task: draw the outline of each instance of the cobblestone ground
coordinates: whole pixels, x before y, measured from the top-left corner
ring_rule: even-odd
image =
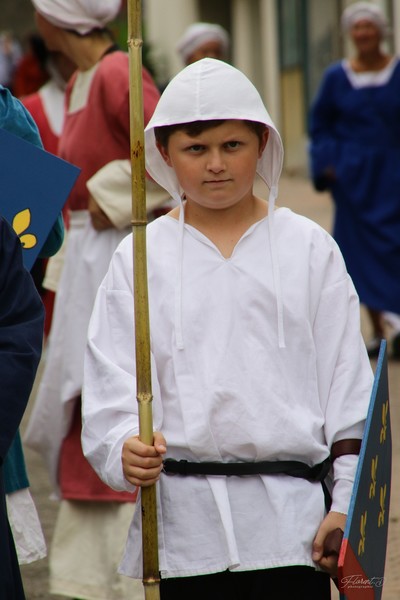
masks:
[[[400,414],[399,397],[400,375],[400,363],[389,361],[389,379],[391,402],[391,409],[393,448],[393,476],[391,502],[388,551],[384,588],[382,600],[398,600],[400,596],[400,511],[399,507],[400,487],[399,469],[400,465]],[[306,179],[297,177],[284,177],[281,182],[279,200],[278,204],[287,206],[299,213],[308,216],[330,231],[332,215],[332,209],[330,199],[327,194],[316,194]],[[26,449],[26,459],[31,482],[31,488],[41,520],[47,542],[50,542],[57,510],[57,503],[49,499],[50,489],[46,474],[41,460],[36,454]],[[23,566],[22,571],[26,593],[28,600],[61,600],[61,596],[53,596],[48,593],[47,587],[48,565],[47,558],[30,565]],[[363,332],[367,339],[369,334],[368,324],[363,313],[362,322]],[[334,587],[332,598],[336,600],[339,596]],[[28,409],[26,417],[30,414]]]

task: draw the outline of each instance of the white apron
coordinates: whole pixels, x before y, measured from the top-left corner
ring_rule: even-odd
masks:
[[[45,364],[36,399],[24,438],[24,443],[42,455],[47,465],[52,484],[58,492],[57,477],[59,454],[62,441],[68,432],[74,407],[74,401],[81,393],[83,374],[83,361],[89,320],[97,290],[107,270],[112,255],[119,242],[129,233],[129,229],[119,230],[113,228],[98,233],[92,226],[87,210],[70,212],[70,225],[64,265],[56,297],[52,326],[45,354]]]

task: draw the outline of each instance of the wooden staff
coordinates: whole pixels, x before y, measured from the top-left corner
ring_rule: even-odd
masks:
[[[130,128],[132,179],[132,220],[134,263],[135,346],[136,350],[137,396],[139,415],[139,436],[141,441],[149,445],[153,445],[152,391],[151,382],[150,339],[147,275],[146,238],[147,214],[146,209],[143,105],[142,70],[142,52],[141,25],[142,21],[141,0],[128,0],[128,36],[130,87]],[[158,542],[157,523],[156,486],[141,488],[142,536],[143,566],[143,581],[146,600],[160,600],[159,590]]]

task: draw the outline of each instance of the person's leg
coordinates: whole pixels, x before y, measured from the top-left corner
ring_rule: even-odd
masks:
[[[231,574],[227,571],[215,574],[187,577],[165,579],[161,579],[160,586],[160,596],[161,600],[221,600],[235,600],[240,598],[240,596],[235,595]]]
[[[366,345],[369,357],[372,358],[377,357],[379,353],[380,345],[381,340],[384,338],[384,332],[383,321],[381,312],[371,308],[367,306],[367,311],[371,322],[372,328],[372,338]]]
[[[395,313],[389,312],[384,312],[383,317],[384,321],[388,324],[391,330],[391,341],[392,351],[390,357],[391,358],[396,360],[400,360],[400,315]]]
[[[330,600],[331,596],[330,591],[330,577],[325,573],[315,571],[312,567],[294,566],[249,572],[249,582],[247,595],[243,594],[242,599],[245,600],[277,599],[284,600]]]
[[[232,572],[228,571],[212,575],[166,579],[161,579],[160,590],[161,600],[220,600],[274,600],[278,599],[283,600],[330,600],[330,578],[327,574],[315,571],[313,568],[296,566],[244,572]]]

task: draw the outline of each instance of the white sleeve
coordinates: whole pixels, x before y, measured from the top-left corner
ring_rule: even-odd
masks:
[[[334,442],[344,439],[362,437],[373,384],[373,375],[370,363],[360,329],[359,301],[350,277],[345,278],[322,292],[317,317],[314,328],[314,337],[316,344],[321,403],[325,413],[325,434],[328,445],[331,449]]]
[[[321,405],[325,415],[325,437],[329,449],[336,442],[343,439],[362,438],[373,385],[373,374],[360,329],[359,300],[351,279],[345,270],[342,256],[335,245],[326,270],[331,271],[334,282],[324,287],[321,294],[314,324],[314,336],[316,347]],[[336,459],[333,466],[334,472],[333,502],[332,510],[347,513],[357,465],[358,455],[346,455]]]
[[[27,564],[44,558],[47,554],[47,548],[42,528],[34,501],[29,488],[24,488],[6,495],[7,511],[17,553],[19,564]]]
[[[82,446],[85,455],[102,480],[114,489],[131,491],[135,489],[124,477],[122,468],[121,455],[124,440],[139,433],[138,408],[136,397],[136,373],[134,327],[134,305],[131,281],[133,277],[132,268],[132,236],[130,235],[123,240],[112,259],[109,270],[98,291],[88,331],[88,342],[85,356],[82,407],[83,426],[82,431]],[[154,361],[151,356],[153,399],[153,410],[156,403],[158,419],[154,421],[157,429],[161,427],[161,405],[159,399],[159,391]]]
[[[344,455],[339,457],[334,461],[333,466],[334,481],[333,485],[331,510],[339,513],[347,514],[350,502],[359,456],[357,455]]]

